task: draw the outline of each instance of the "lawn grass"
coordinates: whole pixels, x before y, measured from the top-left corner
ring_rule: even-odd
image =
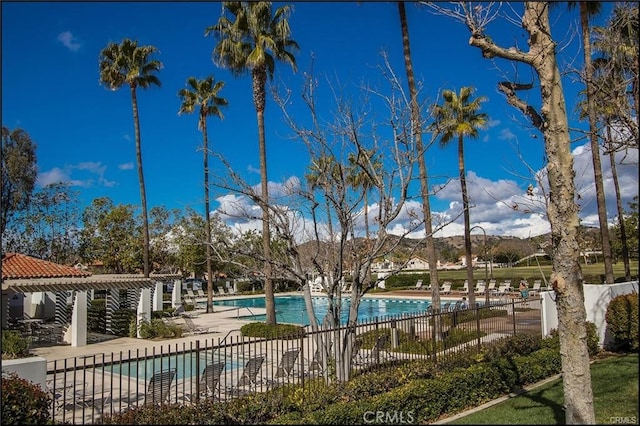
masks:
[[[638,354],[614,355],[595,361],[591,366],[591,375],[594,398],[594,405],[597,424],[612,424],[616,423],[633,424],[638,424],[639,418],[639,392],[638,388],[639,370],[639,361]],[[453,424],[565,424],[565,414],[563,408],[564,399],[561,379],[557,379],[528,392],[517,396],[477,412],[447,423]]]
[[[509,279],[517,283],[521,278],[534,279],[542,279],[543,275],[548,280],[551,274],[552,269],[552,265],[539,265],[533,264],[529,266],[520,266],[505,268],[493,268],[492,275],[498,282],[502,280]],[[449,280],[452,281],[462,281],[466,279],[466,270],[439,270],[438,275],[439,281]],[[604,274],[604,263],[596,263],[594,264],[581,264],[582,273],[584,277],[599,276]],[[624,277],[624,266],[622,262],[618,262],[613,265],[614,277],[617,279]],[[483,267],[474,269],[474,280],[485,279],[485,269]],[[632,277],[638,277],[638,260],[630,262],[630,268]],[[587,282],[587,284],[599,284],[599,282]]]

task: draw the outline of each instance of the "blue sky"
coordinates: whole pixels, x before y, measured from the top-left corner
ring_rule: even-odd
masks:
[[[98,53],[109,43],[128,38],[157,47],[164,67],[158,75],[163,86],[138,91],[144,170],[149,209],[154,206],[203,209],[201,133],[197,130],[197,116],[178,116],[180,101],[177,94],[189,76],[201,78],[211,74],[226,84],[221,93],[229,102],[222,120],[208,120],[210,147],[227,157],[236,171],[253,184],[259,184],[256,119],[252,101],[250,77],[236,78],[213,64],[210,56],[216,40],[203,34],[206,27],[215,24],[222,10],[219,3],[185,2],[2,2],[2,125],[25,130],[38,145],[39,185],[69,180],[80,193],[83,207],[96,197],[108,196],[116,203],[139,205],[140,199],[136,166],[130,93],[126,87],[113,93],[99,84]],[[471,203],[471,221],[493,235],[534,236],[550,230],[542,214],[516,212],[508,206],[522,196],[531,180],[531,172],[519,157],[525,158],[533,172],[543,167],[543,141],[519,113],[509,106],[495,87],[504,72],[513,75],[512,66],[483,59],[477,49],[469,47],[466,27],[445,17],[432,15],[427,8],[407,5],[414,69],[424,87],[422,97],[435,101],[440,90],[474,86],[477,95],[489,98],[482,108],[490,117],[490,126],[464,145]],[[380,51],[386,51],[396,72],[404,78],[399,21],[395,2],[295,2],[290,20],[293,36],[300,46],[297,56],[298,74],[285,64],[277,64],[276,80],[296,91],[314,56],[314,73],[326,87],[326,78],[337,79],[354,92],[361,83],[379,81]],[[309,160],[303,145],[290,139],[277,105],[269,97],[266,112],[267,151],[270,181],[276,186],[293,177],[303,177]],[[425,155],[433,183],[455,179],[431,200],[433,212],[453,217],[460,205],[456,145],[443,148],[436,146]],[[590,152],[583,139],[573,144],[583,224],[597,225]],[[553,17],[554,35],[561,43],[563,70],[580,66],[581,54],[576,39],[577,12],[558,7]],[[636,150],[618,167],[625,203],[637,194],[638,171]],[[526,49],[526,37],[517,25],[495,23],[488,31],[496,40]],[[581,88],[569,71],[563,83],[570,113]],[[607,194],[613,194],[607,156],[602,159]],[[443,230],[439,235],[462,235],[461,219]],[[519,67],[523,81],[532,81],[531,71]],[[614,196],[607,197],[611,219],[615,216]],[[212,196],[224,204],[227,194],[213,191]],[[585,127],[571,116],[570,128]],[[606,2],[601,25],[612,5]],[[403,227],[402,217],[394,226]]]

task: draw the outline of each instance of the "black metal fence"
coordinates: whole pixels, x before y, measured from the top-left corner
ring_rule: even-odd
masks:
[[[54,420],[75,424],[99,424],[102,416],[122,412],[130,407],[168,403],[190,404],[204,397],[222,401],[255,392],[263,392],[277,389],[286,392],[290,387],[282,384],[297,384],[306,388],[317,386],[319,381],[348,380],[356,374],[375,374],[375,370],[389,363],[425,359],[437,362],[461,350],[479,351],[482,345],[516,333],[541,333],[540,299],[521,300],[516,299],[473,309],[450,309],[434,312],[379,318],[350,327],[313,331],[309,330],[302,336],[273,339],[259,339],[228,335],[222,338],[203,338],[197,341],[163,346],[158,350],[140,350],[99,354],[52,361],[47,362],[47,385],[54,398],[51,415]]]

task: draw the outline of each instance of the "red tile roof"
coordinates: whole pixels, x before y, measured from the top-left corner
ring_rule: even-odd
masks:
[[[5,253],[2,259],[2,279],[18,279],[41,278],[72,277],[83,277],[90,276],[92,272],[83,271],[70,266],[62,265],[21,254],[15,253]]]

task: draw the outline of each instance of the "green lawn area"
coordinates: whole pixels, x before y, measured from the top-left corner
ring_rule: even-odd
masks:
[[[538,265],[534,262],[529,266],[520,266],[508,268],[493,268],[492,272],[493,277],[498,281],[506,279],[511,279],[513,283],[522,278],[533,279],[542,279],[543,274],[547,281],[550,277],[552,268],[551,265]],[[439,281],[449,280],[454,281],[461,281],[466,279],[466,270],[443,270],[438,272]],[[604,263],[594,263],[596,264],[581,265],[583,276],[587,277],[604,275]],[[622,262],[618,262],[613,265],[615,279],[624,278],[624,266]],[[638,277],[638,260],[630,261],[630,268],[632,277]],[[485,279],[485,268],[476,268],[474,271],[474,279]],[[587,284],[597,284],[600,282],[587,282]]]
[[[637,353],[626,355],[615,355],[595,361],[591,367],[592,383],[596,420],[596,424],[638,424],[639,420],[639,358]],[[565,424],[565,417],[563,407],[564,398],[561,378],[548,383],[526,393],[517,396],[477,412],[447,423],[453,424]]]

